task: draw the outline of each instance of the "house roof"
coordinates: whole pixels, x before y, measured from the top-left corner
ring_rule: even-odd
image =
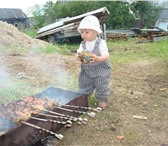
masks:
[[[23,12],[21,9],[17,9],[7,8],[0,8],[0,20],[15,19],[27,19],[27,17]]]

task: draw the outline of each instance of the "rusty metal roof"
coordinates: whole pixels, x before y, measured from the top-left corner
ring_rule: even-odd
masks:
[[[27,19],[27,17],[23,12],[21,9],[17,9],[7,8],[0,8],[0,20],[16,19]]]

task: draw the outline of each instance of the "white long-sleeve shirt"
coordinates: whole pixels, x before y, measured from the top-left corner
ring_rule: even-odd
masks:
[[[108,48],[106,42],[106,41],[101,39],[101,41],[99,45],[99,51],[102,57],[103,56],[109,56]],[[96,40],[89,42],[91,41],[86,41],[86,46],[87,50],[91,52],[94,48],[95,43],[97,39],[94,39]],[[80,53],[84,50],[82,46],[82,43],[81,43],[78,50],[77,49],[77,53]]]

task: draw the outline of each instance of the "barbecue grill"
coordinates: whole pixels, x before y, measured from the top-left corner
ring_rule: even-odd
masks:
[[[67,125],[71,126],[71,122],[66,120],[70,119],[75,121],[75,117],[77,118],[83,112],[78,112],[77,110],[73,110],[74,108],[72,109],[73,106],[80,107],[87,107],[88,103],[87,96],[80,93],[62,89],[53,87],[49,87],[49,88],[45,90],[38,94],[31,96],[34,98],[38,97],[42,99],[46,97],[46,96],[57,101],[59,105],[59,106],[54,108],[51,110],[46,110],[41,113],[34,115],[27,120],[16,124],[9,120],[8,118],[0,117],[0,146],[29,146],[34,145],[47,136],[52,135],[56,136],[59,140],[63,138],[61,134],[57,133],[59,130],[61,128],[67,124]],[[74,105],[71,107],[65,105],[67,105]],[[56,119],[58,117],[61,123]],[[87,109],[83,109],[84,113]],[[0,115],[4,115],[2,114],[0,110]],[[64,110],[65,106],[67,110]],[[14,101],[16,102],[20,101],[18,100],[19,101]]]

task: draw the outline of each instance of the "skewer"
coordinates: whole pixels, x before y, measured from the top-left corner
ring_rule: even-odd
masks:
[[[62,119],[69,120],[74,120],[72,118],[60,116],[53,115],[41,113],[38,113],[38,115],[41,115],[54,118]]]
[[[71,120],[78,123],[78,124],[82,124],[82,121],[84,125],[85,123],[86,125],[87,119],[86,119],[83,121],[82,118],[75,118],[78,120],[73,120],[72,118],[59,116],[47,114],[41,113],[39,113],[39,115],[43,115],[43,116],[55,118],[65,119],[68,120],[66,119]]]
[[[78,118],[68,115],[66,115],[52,111],[44,109],[42,110],[56,115],[70,118],[74,121],[82,121],[83,119],[82,118]],[[57,107],[56,106],[56,108],[57,108]]]
[[[94,118],[96,115],[94,112],[90,112],[78,111],[64,108],[58,107],[55,108],[60,109],[62,110],[71,112],[76,113],[83,114],[87,114],[89,116]]]
[[[64,136],[62,134],[58,134],[43,128],[33,124],[32,124],[24,121],[20,122],[26,125],[30,126],[37,129],[41,130],[50,134],[61,140],[62,140]]]
[[[77,106],[73,105],[69,105],[65,104],[67,105],[62,105],[62,106],[75,108],[80,109],[85,109],[86,110],[100,112],[102,109],[99,107],[95,108],[87,107]]]
[[[65,121],[67,122],[63,121],[59,121],[48,119],[39,118],[35,117],[31,117],[31,119],[37,120],[45,122],[50,122],[54,123],[61,124],[65,125],[67,127],[71,127],[72,126],[72,122],[69,120]]]

